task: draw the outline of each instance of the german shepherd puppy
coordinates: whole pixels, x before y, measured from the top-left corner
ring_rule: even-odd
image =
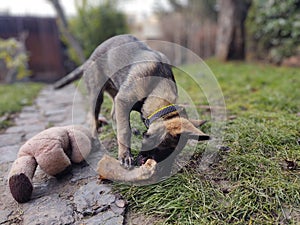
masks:
[[[90,57],[83,65],[55,84],[55,88],[59,88],[69,83],[83,75],[88,92],[93,120],[92,127],[95,136],[97,136],[98,124],[98,118],[103,100],[103,92],[106,91],[112,97],[114,104],[112,115],[116,122],[118,145],[118,158],[123,165],[128,168],[132,166],[134,162],[131,152],[130,145],[131,140],[130,113],[133,109],[139,112],[143,121],[148,129],[144,134],[142,144],[142,150],[144,153],[140,154],[140,164],[150,158],[155,158],[155,154],[162,154],[156,160],[164,159],[173,152],[179,142],[180,137],[184,138],[183,144],[190,138],[200,140],[208,140],[209,136],[205,134],[194,126],[201,125],[201,122],[188,120],[182,108],[175,105],[178,96],[177,89],[171,66],[167,58],[161,53],[152,49],[132,35],[120,35],[109,39],[97,47]]]

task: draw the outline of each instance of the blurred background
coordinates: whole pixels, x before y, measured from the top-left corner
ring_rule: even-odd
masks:
[[[60,180],[58,188],[53,190],[55,183],[41,173],[35,183],[43,181],[35,196],[34,204],[16,205],[7,195],[7,172],[10,161],[15,156],[21,142],[30,137],[38,130],[67,123],[73,118],[77,121],[81,112],[85,118],[85,107],[79,104],[71,115],[68,107],[71,103],[65,96],[76,93],[72,86],[55,92],[49,85],[67,74],[86,60],[97,46],[110,37],[128,32],[143,40],[160,40],[178,44],[192,51],[202,58],[213,72],[218,85],[210,85],[205,78],[200,62],[195,65],[184,48],[174,48],[166,43],[163,50],[178,67],[173,71],[178,87],[187,95],[178,94],[188,112],[196,109],[201,119],[209,121],[201,128],[205,133],[220,132],[219,125],[224,125],[223,143],[207,154],[206,143],[198,144],[192,143],[193,151],[187,148],[183,151],[188,156],[188,164],[174,176],[155,185],[143,186],[128,186],[114,183],[114,190],[126,199],[126,220],[132,224],[178,224],[300,224],[300,74],[300,65],[300,0],[18,0],[0,0],[0,154],[2,158],[0,169],[0,224],[25,224],[29,214],[36,218],[49,201],[41,198],[42,189],[47,191],[47,199],[55,196],[53,204],[66,205],[61,215],[88,222],[92,214],[96,219],[104,217],[99,207],[88,208],[85,212],[71,211],[70,217],[66,212],[75,209],[74,192],[87,181],[81,175],[68,181],[70,187]],[[100,140],[108,151],[117,152],[117,140],[111,121],[108,125],[102,127]],[[132,114],[131,124],[135,131],[132,140],[132,148],[139,150],[144,127],[137,114]],[[223,96],[226,103],[226,124],[212,116],[224,111]],[[111,103],[104,99],[103,116],[109,119]],[[189,74],[197,74],[203,87],[195,84],[195,78]],[[49,216],[43,219],[60,218],[49,209]],[[212,104],[211,98],[220,100],[221,104]],[[183,102],[182,96],[191,97],[191,101]],[[160,42],[148,41],[154,45]],[[220,86],[222,94],[217,94]],[[178,159],[186,160],[185,156]],[[56,190],[63,191],[60,195]]]
[[[300,66],[300,0],[282,1],[278,0],[136,0],[25,0],[11,0],[0,3],[0,83],[12,83],[19,80],[24,81],[40,81],[50,83],[59,79],[84,62],[95,48],[102,42],[111,37],[119,34],[130,33],[135,35],[142,40],[162,40],[176,43],[191,50],[204,59],[215,58],[222,61],[237,60],[258,61],[275,64],[281,66]],[[189,59],[181,55],[178,63],[189,63]],[[174,52],[174,58],[178,57],[178,53]]]

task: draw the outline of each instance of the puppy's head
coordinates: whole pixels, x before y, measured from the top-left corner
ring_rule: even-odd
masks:
[[[150,151],[154,150],[163,152],[164,151],[173,151],[179,144],[183,145],[180,147],[183,148],[186,143],[187,139],[194,139],[200,141],[205,140],[209,140],[210,137],[194,126],[197,125],[202,125],[203,123],[196,121],[190,121],[187,119],[179,117],[175,117],[167,120],[158,120],[151,124],[147,132],[144,134],[142,144],[142,151]]]

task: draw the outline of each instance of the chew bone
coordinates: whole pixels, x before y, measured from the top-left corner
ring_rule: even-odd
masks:
[[[97,171],[101,179],[106,179],[116,181],[128,182],[132,183],[133,182],[144,182],[150,179],[155,173],[157,162],[151,159],[147,159],[146,163],[139,167],[136,167],[130,170],[123,168],[119,161],[116,159],[108,155],[104,155],[100,161],[98,163]]]

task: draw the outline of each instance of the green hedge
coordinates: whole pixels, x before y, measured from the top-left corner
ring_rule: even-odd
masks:
[[[250,36],[252,49],[259,58],[263,58],[275,63],[280,63],[284,57],[287,57],[295,54],[299,51],[300,41],[300,0],[287,0],[283,1],[279,0],[266,1],[254,0],[248,16],[247,27],[249,32],[248,35]]]

